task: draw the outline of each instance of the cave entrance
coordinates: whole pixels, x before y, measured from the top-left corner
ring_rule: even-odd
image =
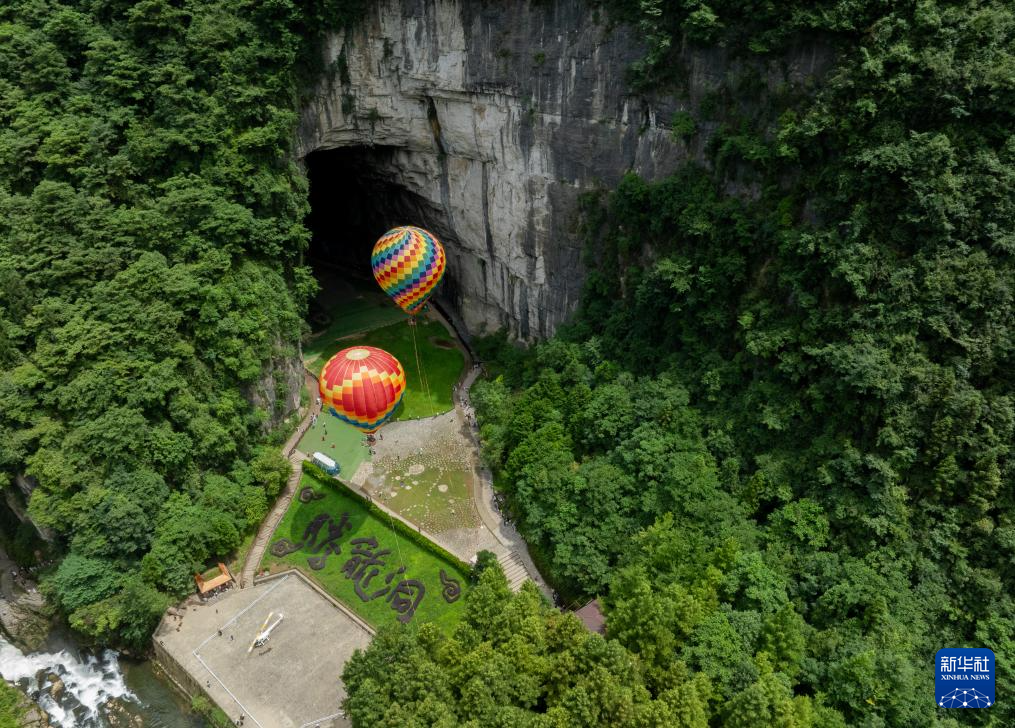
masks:
[[[332,306],[335,295],[350,295],[350,290],[366,284],[374,285],[370,265],[370,256],[374,243],[387,230],[400,225],[417,225],[433,231],[448,249],[446,215],[427,199],[407,188],[398,180],[400,156],[409,153],[400,148],[388,146],[348,147],[311,152],[305,159],[309,183],[310,212],[305,221],[311,235],[307,259],[321,285],[321,293],[311,306],[310,323],[314,330],[323,322],[324,310]],[[447,270],[439,292],[443,303],[454,309],[454,283]]]
[[[310,211],[305,222],[311,234],[307,261],[320,285],[320,293],[310,305],[307,322],[315,333],[327,328],[331,322],[331,312],[350,299],[383,295],[371,276],[370,257],[374,243],[385,232],[399,225],[416,225],[432,231],[442,242],[448,255],[448,266],[436,296],[430,301],[452,325],[461,340],[467,343],[469,337],[459,318],[458,290],[454,276],[456,243],[444,209],[405,185],[400,177],[407,174],[425,178],[432,171],[420,168],[411,151],[395,146],[354,146],[312,152],[304,159],[308,176]]]
[[[390,149],[380,152],[355,147],[319,151],[309,154],[305,160],[308,174],[310,211],[306,223],[312,235],[308,254],[309,262],[320,276],[325,270],[332,270],[344,277],[371,278],[369,259],[372,246],[378,237],[397,223],[399,212],[405,205],[402,198],[410,193],[399,185],[390,182],[377,170],[378,164],[372,157],[380,155],[389,156],[395,152]]]
[[[374,242],[389,229],[401,225],[416,225],[431,230],[443,242],[450,258],[458,248],[458,240],[450,240],[443,208],[424,197],[432,170],[420,166],[427,162],[406,149],[390,147],[352,147],[311,153],[305,160],[309,181],[310,211],[305,222],[312,236],[305,261],[311,266],[321,288],[307,311],[311,334],[302,341],[302,365],[315,375],[335,353],[350,347],[375,346],[394,356],[405,371],[405,388],[399,406],[388,414],[394,420],[434,417],[454,409],[453,385],[461,379],[467,358],[456,343],[463,331],[456,325],[451,333],[441,318],[430,313],[410,319],[379,287],[372,276],[370,258]],[[320,452],[333,460],[346,477],[352,478],[381,445],[365,448],[362,432],[329,416],[313,420],[301,439],[300,449],[308,453]],[[432,307],[447,320],[455,307],[450,263],[438,292],[450,305]],[[352,397],[349,407],[357,407],[358,398]],[[370,413],[356,411],[362,421]]]
[[[397,179],[398,155],[405,152],[398,147],[352,147],[315,151],[305,158],[309,182],[309,199],[311,210],[305,222],[312,234],[308,258],[315,271],[336,267],[343,277],[371,278],[370,255],[374,243],[387,230],[400,225],[417,225],[433,231],[443,241],[442,231],[448,228],[443,210],[435,208],[430,201],[408,189]]]

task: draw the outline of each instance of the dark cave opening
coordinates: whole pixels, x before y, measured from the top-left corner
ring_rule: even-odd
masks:
[[[318,271],[331,268],[340,269],[344,275],[365,278],[370,276],[370,253],[375,240],[391,227],[395,214],[389,201],[400,196],[396,185],[387,184],[381,176],[368,171],[371,167],[362,148],[341,148],[310,153],[305,160],[308,174],[310,213],[305,221],[312,235],[308,255],[308,262]]]
[[[448,258],[448,268],[432,303],[452,321],[460,336],[467,336],[458,319],[458,298],[454,272],[454,257],[457,246],[444,211],[429,200],[407,188],[398,178],[399,170],[405,167],[398,158],[406,150],[390,146],[357,146],[314,151],[305,158],[309,184],[310,211],[305,222],[311,233],[307,259],[322,287],[322,294],[311,306],[310,317],[312,327],[320,324],[321,309],[328,307],[327,290],[351,280],[373,283],[370,258],[375,241],[388,230],[401,225],[417,225],[433,232],[444,245]]]
[[[403,186],[390,171],[396,167],[393,158],[400,152],[397,147],[350,147],[316,151],[306,156],[311,212],[305,221],[312,234],[307,262],[316,267],[339,267],[349,276],[370,277],[370,254],[375,241],[387,230],[400,225],[417,225],[431,230],[444,240],[440,232],[447,228],[442,210],[435,209],[429,201]]]

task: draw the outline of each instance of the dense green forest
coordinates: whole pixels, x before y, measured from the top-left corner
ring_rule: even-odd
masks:
[[[608,639],[589,634],[527,590],[513,597],[495,568],[485,569],[467,602],[468,617],[451,636],[427,627],[388,629],[347,666],[348,708],[357,726],[835,726],[1010,725],[1015,632],[1013,297],[1015,289],[1015,11],[1005,2],[785,2],[604,0],[605,18],[637,26],[648,50],[630,71],[632,85],[648,93],[683,94],[684,46],[718,47],[739,62],[706,104],[671,119],[677,144],[712,128],[707,165],[688,164],[671,178],[650,184],[633,176],[585,202],[588,280],[577,316],[555,339],[525,352],[493,338],[480,345],[494,375],[474,389],[487,459],[541,567],[567,601],[600,596],[608,618]],[[0,487],[22,472],[38,481],[29,506],[36,521],[55,530],[64,558],[43,585],[74,627],[102,642],[142,647],[166,603],[189,588],[193,569],[235,548],[263,515],[288,473],[265,425],[276,416],[248,401],[297,342],[313,280],[299,258],[308,241],[306,181],[289,154],[302,80],[312,76],[318,34],[355,16],[366,3],[281,0],[15,0],[0,6]],[[944,646],[986,646],[997,653],[998,705],[956,716],[933,708],[933,655]],[[822,46],[834,61],[817,86],[769,88],[766,73],[806,42]]]
[[[301,333],[303,308],[315,284],[299,259],[309,237],[302,223],[307,210],[306,180],[290,154],[301,77],[308,77],[315,39],[356,4],[204,0],[18,0],[0,6],[0,484],[7,487],[15,473],[26,473],[38,483],[29,503],[34,520],[55,530],[69,554],[44,586],[75,627],[100,640],[142,647],[170,598],[192,588],[191,575],[210,557],[227,556],[261,518],[286,477],[289,465],[265,443],[270,413],[249,404],[248,393],[290,383],[268,379],[274,361],[293,351]]]
[[[740,63],[702,109],[673,118],[674,137],[687,142],[705,122],[715,126],[707,165],[688,164],[671,178],[652,184],[630,175],[616,190],[586,200],[587,281],[579,313],[555,340],[523,353],[493,339],[481,347],[496,377],[473,388],[487,460],[543,570],[569,601],[599,595],[607,613],[608,642],[582,633],[572,622],[528,608],[526,622],[504,596],[448,643],[429,634],[385,636],[347,670],[357,725],[385,725],[423,706],[447,725],[560,726],[823,726],[1012,725],[1009,685],[1015,656],[1014,387],[1015,197],[1015,13],[1003,2],[713,3],[612,0],[612,19],[637,24],[648,42],[648,55],[630,71],[632,82],[649,92],[683,94],[682,44],[718,46]],[[934,707],[934,653],[943,646],[986,646],[997,654],[998,703],[962,717]],[[782,64],[805,38],[834,54],[832,68],[816,88],[767,88],[764,64]],[[426,684],[386,684],[380,660],[398,655],[428,676]]]

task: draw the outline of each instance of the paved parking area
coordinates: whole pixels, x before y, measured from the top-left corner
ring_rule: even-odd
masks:
[[[336,606],[294,572],[283,577],[243,590],[232,590],[208,604],[188,604],[181,620],[168,616],[154,637],[236,723],[243,715],[243,725],[264,728],[304,728],[348,725],[340,712],[345,693],[340,677],[343,667],[355,649],[367,647],[373,635],[358,619]],[[270,613],[283,615],[283,620],[273,631],[266,645],[249,649]]]

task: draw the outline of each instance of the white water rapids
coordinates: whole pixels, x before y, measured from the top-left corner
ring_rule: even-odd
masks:
[[[85,656],[83,659],[67,650],[25,654],[0,636],[0,676],[23,687],[30,696],[37,696],[37,702],[49,715],[53,723],[64,728],[81,728],[104,725],[98,709],[111,698],[137,699],[125,684],[115,651],[107,650],[97,656]],[[56,674],[64,684],[64,690],[56,700],[51,693],[52,683],[49,674]]]

